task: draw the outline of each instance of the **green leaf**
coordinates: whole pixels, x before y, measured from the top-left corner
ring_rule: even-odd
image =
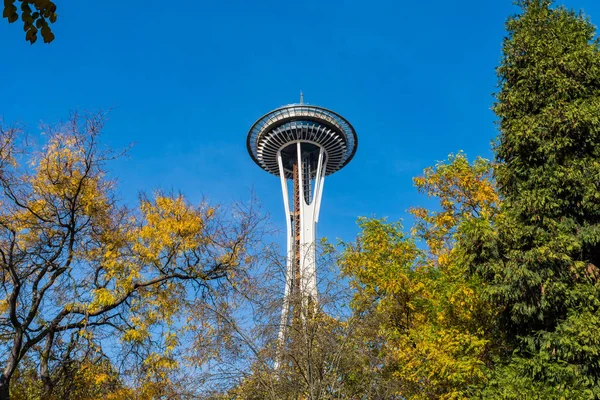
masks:
[[[32,26],[27,30],[26,35],[26,41],[29,41],[32,45],[37,39],[37,33],[38,29],[33,26]]]
[[[48,26],[47,24],[42,27],[41,32],[42,38],[43,36],[44,43],[49,43],[53,41],[55,37]]]

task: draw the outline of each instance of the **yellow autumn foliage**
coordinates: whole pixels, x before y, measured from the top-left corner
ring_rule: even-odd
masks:
[[[221,291],[214,289],[223,281],[227,291],[245,275],[238,270],[255,261],[246,248],[263,221],[255,209],[238,208],[230,214],[202,202],[193,205],[183,195],[160,192],[141,196],[137,206],[126,206],[119,201],[114,182],[108,179],[106,164],[120,155],[99,144],[104,114],[76,114],[66,123],[47,128],[43,144],[38,146],[19,140],[17,129],[0,129],[0,244],[3,250],[0,292],[0,314],[6,322],[3,326],[3,343],[6,355],[0,392],[10,388],[11,377],[21,372],[20,364],[29,359],[38,364],[36,368],[21,368],[33,377],[32,390],[38,394],[51,390],[50,382],[63,372],[61,363],[78,366],[78,382],[93,387],[112,385],[110,394],[121,393],[114,398],[132,398],[121,385],[116,385],[109,367],[98,369],[86,364],[88,352],[110,356],[126,365],[134,356],[138,368],[130,371],[156,371],[140,381],[147,399],[164,396],[156,382],[168,380],[169,371],[179,368],[173,357],[183,347],[180,335],[191,330],[197,320],[189,318],[196,301],[220,301]],[[197,296],[200,291],[210,292],[210,297]],[[108,389],[95,398],[107,398]],[[114,351],[120,344],[126,351]]]
[[[481,158],[470,164],[464,154],[460,153],[424,171],[424,175],[414,179],[415,186],[422,194],[439,199],[439,207],[435,212],[422,207],[410,209],[415,221],[409,237],[405,235],[400,224],[374,219],[360,219],[361,232],[355,244],[347,244],[342,259],[342,268],[357,291],[353,303],[354,310],[376,321],[376,331],[367,330],[363,340],[371,344],[377,336],[381,342],[379,353],[381,374],[390,373],[399,397],[410,399],[464,399],[469,397],[468,388],[485,382],[490,340],[487,329],[495,313],[480,296],[481,284],[469,276],[456,248],[456,240],[461,223],[482,214],[494,214],[499,201],[491,176],[490,164]]]

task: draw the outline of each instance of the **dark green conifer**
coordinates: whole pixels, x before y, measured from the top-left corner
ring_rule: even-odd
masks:
[[[503,202],[501,215],[487,232],[479,228],[479,239],[471,243],[476,271],[485,278],[490,299],[503,311],[499,327],[502,345],[495,375],[485,390],[484,398],[600,398],[600,48],[594,27],[584,15],[553,5],[551,0],[523,0],[517,2],[523,12],[508,19],[501,64],[498,69],[499,87],[494,110],[498,117],[500,134],[496,146],[496,178]]]

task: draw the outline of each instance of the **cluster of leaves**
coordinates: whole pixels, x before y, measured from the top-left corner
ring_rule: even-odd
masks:
[[[4,0],[3,17],[7,19],[9,23],[16,22],[19,18],[19,13],[16,3],[20,3],[20,12],[24,30],[26,33],[26,40],[32,44],[36,42],[39,31],[45,43],[51,43],[54,39],[54,35],[48,23],[53,23],[57,20],[56,5],[52,0]]]
[[[404,235],[400,224],[374,219],[364,219],[360,221],[361,232],[356,243],[346,244],[341,263],[344,273],[352,278],[351,282],[356,290],[353,307],[370,328],[354,338],[360,342],[359,346],[370,351],[371,364],[400,398],[426,399],[431,398],[450,399],[470,397],[473,393],[470,389],[486,381],[491,345],[491,334],[496,313],[482,297],[482,285],[479,279],[470,276],[455,243],[461,227],[469,220],[484,215],[492,216],[496,213],[498,198],[490,175],[491,165],[481,158],[471,165],[462,153],[425,171],[424,175],[415,179],[415,184],[420,191],[439,199],[439,211],[434,212],[423,208],[411,209],[416,221],[411,236]]]

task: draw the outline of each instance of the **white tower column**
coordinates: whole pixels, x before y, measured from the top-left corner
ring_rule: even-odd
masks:
[[[298,296],[301,300],[302,307],[298,311],[304,321],[306,317],[309,303],[315,306],[318,300],[316,269],[316,225],[318,220],[325,176],[327,157],[323,147],[318,146],[319,150],[316,165],[311,165],[302,149],[302,142],[296,142],[294,155],[297,171],[294,184],[298,186],[298,190],[290,196],[281,151],[279,151],[277,157],[286,217],[287,241],[286,280],[283,305],[278,336],[279,347],[283,346],[286,335],[287,327],[290,322],[291,296]],[[275,369],[279,368],[279,357],[276,358]],[[293,197],[294,210],[290,206],[290,197]],[[296,281],[299,276],[300,282]]]
[[[316,225],[318,221],[318,215],[324,181],[324,150],[320,146],[316,172],[315,170],[314,175],[313,188],[304,186],[313,179],[311,175],[309,179],[304,179],[304,173],[314,174],[309,168],[299,167],[300,201],[295,203],[300,205],[299,209],[300,217],[300,238],[299,249],[295,250],[299,257],[299,262],[301,281],[301,296],[306,302],[310,298],[313,302],[317,302],[316,259]],[[297,143],[298,166],[303,166],[302,160],[301,143]],[[312,197],[310,202],[306,202],[306,196],[301,195],[313,189]]]

